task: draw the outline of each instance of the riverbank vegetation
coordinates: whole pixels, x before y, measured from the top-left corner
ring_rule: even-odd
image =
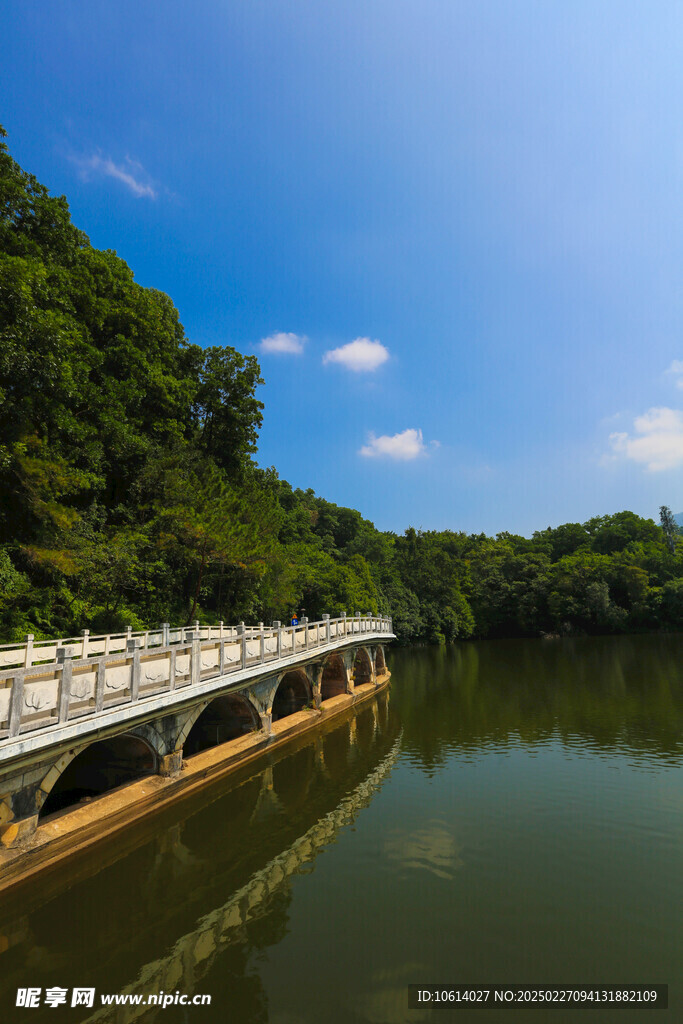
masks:
[[[401,641],[443,642],[474,636],[537,636],[543,633],[602,633],[683,628],[683,541],[665,509],[661,525],[626,511],[535,533],[531,539],[504,533],[495,538],[449,531],[381,532],[358,512],[293,487],[255,462],[263,407],[256,394],[261,378],[257,360],[228,346],[202,348],[187,341],[174,305],[164,293],[137,285],[129,267],[112,251],[97,251],[72,223],[65,197],[56,197],[16,164],[0,143],[0,640],[75,634],[83,627],[98,632],[170,622],[287,620],[294,609],[313,617],[359,610],[391,613]]]

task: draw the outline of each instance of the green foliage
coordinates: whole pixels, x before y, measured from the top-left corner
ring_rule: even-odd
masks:
[[[495,538],[444,531],[380,532],[358,512],[297,489],[253,463],[264,408],[255,393],[262,381],[257,360],[226,345],[203,349],[187,342],[174,305],[164,293],[137,285],[129,267],[111,251],[97,251],[71,222],[65,197],[55,197],[16,164],[0,141],[0,639],[13,641],[29,631],[41,636],[148,626],[164,621],[288,620],[291,614],[390,612],[401,641],[443,644],[472,636],[536,636],[542,633],[593,633],[662,628],[683,629],[683,543],[669,508],[661,507],[661,527],[628,511],[536,532],[530,540],[503,532]]]
[[[671,554],[675,553],[676,541],[679,535],[679,530],[674,517],[669,507],[664,505],[660,507],[660,525],[665,536],[667,545]]]

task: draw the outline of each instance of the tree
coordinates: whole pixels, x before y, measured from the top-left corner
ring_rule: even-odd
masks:
[[[660,524],[665,536],[667,546],[672,555],[675,552],[676,542],[679,532],[678,527],[675,521],[673,514],[668,506],[664,505],[660,507]]]

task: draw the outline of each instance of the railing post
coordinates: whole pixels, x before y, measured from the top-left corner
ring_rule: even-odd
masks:
[[[58,721],[61,723],[68,720],[69,704],[71,692],[72,672],[72,657],[70,649],[66,648],[60,648],[57,652],[57,660],[61,667],[61,677],[59,685],[58,698]]]
[[[304,627],[304,648],[308,650],[309,642],[308,619],[305,615],[302,619],[302,623]]]
[[[190,685],[195,686],[199,684],[201,676],[201,646],[200,635],[198,631],[192,631],[190,635],[191,645],[190,680]]]
[[[167,648],[170,644],[170,625],[167,621],[160,624],[162,636],[162,646]]]
[[[241,635],[241,668],[246,670],[247,664],[247,642],[246,631],[244,622],[241,622],[238,627],[238,635]]]
[[[104,661],[101,657],[97,663],[97,669],[95,695],[95,708],[96,712],[102,711],[104,703],[105,681],[106,666]]]
[[[358,610],[357,612],[356,610],[355,617],[357,621],[357,632],[360,633],[361,631],[361,621],[360,623],[361,614]],[[355,625],[354,623],[354,627],[355,629]]]
[[[84,659],[88,657],[89,636],[90,632],[88,628],[81,631],[82,641],[82,648],[81,657]]]
[[[265,633],[264,626],[263,622],[259,622],[259,629],[260,633],[259,638],[259,650],[260,662],[263,664],[265,661]]]
[[[222,639],[224,635],[224,624],[223,620],[220,620],[218,624],[219,630],[219,638]]]
[[[12,683],[11,700],[9,718],[9,734],[11,738],[19,735],[23,708],[24,686],[24,672],[13,677]]]
[[[172,648],[169,653],[169,691],[174,691],[176,684],[176,649]]]
[[[133,626],[129,625],[126,628],[126,649],[128,649],[128,642],[130,641],[132,634],[132,627]]]
[[[343,635],[346,636],[347,630],[347,616],[345,611],[342,612],[343,631]]]
[[[273,623],[273,627],[276,631],[277,643],[276,649],[276,653],[277,659],[281,659],[282,643],[282,634],[281,621],[275,620]]]
[[[331,643],[331,632],[330,617],[329,613],[323,613],[323,620],[325,625],[326,635],[326,641],[328,644]]]
[[[34,634],[28,634],[23,638],[26,645],[24,660],[24,667],[27,668],[32,665],[33,655],[33,650]]]
[[[138,701],[140,682],[140,654],[136,639],[133,638],[128,640],[126,649],[128,657],[132,657],[131,678],[131,702]]]

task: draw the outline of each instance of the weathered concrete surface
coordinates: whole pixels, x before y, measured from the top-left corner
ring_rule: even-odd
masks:
[[[371,698],[390,681],[390,672],[386,671],[376,681],[359,686],[354,692],[328,698],[318,710],[303,710],[274,722],[270,734],[260,731],[205,750],[182,762],[182,770],[173,774],[151,775],[107,793],[88,803],[39,824],[23,845],[0,850],[0,892],[12,888],[79,851],[99,843],[143,817],[166,808],[174,801],[191,796],[199,789],[256,760],[275,747],[279,747],[303,733],[316,728],[319,723]]]

